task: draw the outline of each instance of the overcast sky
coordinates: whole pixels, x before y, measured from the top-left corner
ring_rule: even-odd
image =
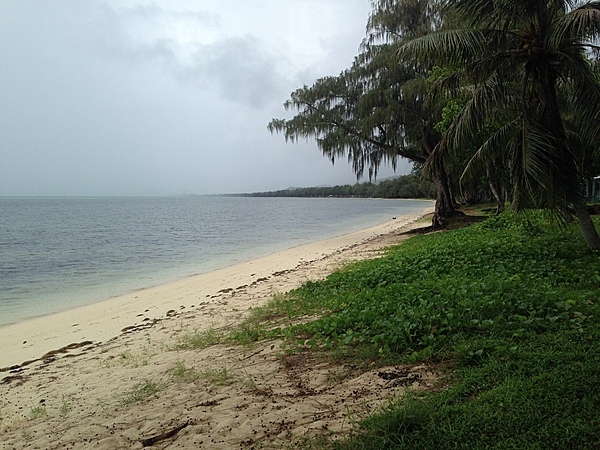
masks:
[[[286,143],[282,135],[270,135],[266,126],[273,117],[289,117],[282,105],[292,91],[323,76],[336,75],[351,64],[364,35],[371,0],[102,0],[7,0],[0,2],[0,196],[71,195],[155,195],[228,193],[273,190],[289,187],[355,183],[355,176],[345,160],[333,165],[322,156],[314,141],[297,144]],[[406,174],[408,165],[401,163],[398,172]],[[381,177],[392,175],[391,169],[385,169]]]

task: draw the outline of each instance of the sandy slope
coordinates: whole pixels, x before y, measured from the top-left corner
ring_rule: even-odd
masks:
[[[180,338],[207,330],[228,330],[236,327],[249,309],[264,304],[276,293],[288,291],[305,281],[319,279],[349,261],[376,256],[379,248],[401,241],[419,215],[402,217],[373,228],[320,242],[310,244],[217,271],[134,293],[89,306],[1,328],[0,381],[0,448],[72,448],[129,449],[154,444],[155,448],[275,448],[315,434],[334,434],[348,430],[355,419],[376,409],[391,397],[404,394],[407,388],[426,389],[435,381],[435,375],[429,367],[392,367],[359,373],[309,354],[283,355],[276,341],[251,347],[210,346],[201,350],[176,348]]]

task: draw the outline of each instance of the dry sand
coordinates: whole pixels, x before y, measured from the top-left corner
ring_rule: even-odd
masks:
[[[316,435],[335,436],[348,431],[357,418],[375,411],[393,397],[405,394],[407,389],[430,389],[436,377],[431,367],[390,367],[359,373],[310,353],[285,355],[275,341],[248,347],[215,344],[202,349],[177,349],[180,339],[202,332],[234,329],[252,308],[266,304],[275,293],[283,293],[308,280],[320,279],[350,261],[378,256],[380,249],[406,239],[405,231],[418,226],[415,221],[427,212],[401,217],[381,225],[344,236],[296,247],[270,256],[83,307],[0,328],[0,448],[13,449],[30,448],[48,449],[67,448],[124,449],[150,447],[161,448],[207,448],[222,449],[279,448]]]

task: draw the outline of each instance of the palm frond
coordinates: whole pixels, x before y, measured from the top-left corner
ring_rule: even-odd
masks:
[[[458,0],[453,2],[448,2],[448,8],[466,18],[471,18],[472,20],[493,14],[495,10],[495,0]]]
[[[523,22],[530,24],[532,17],[532,11],[538,11],[540,0],[457,0],[449,2],[448,8],[459,14],[465,22],[475,27],[494,28],[505,31],[515,27],[516,23]]]
[[[597,145],[600,138],[600,84],[590,66],[589,61],[580,55],[571,58],[568,73],[570,78],[575,84],[574,106],[573,110],[579,132],[583,141],[589,145]]]
[[[532,199],[535,199],[538,207],[547,207],[551,203],[550,199],[554,196],[554,191],[553,174],[557,168],[553,166],[553,161],[557,161],[557,149],[555,137],[545,128],[527,118],[523,120],[522,131],[520,167],[527,190]]]
[[[600,36],[600,1],[593,1],[585,4],[555,19],[552,26],[549,31],[547,44],[550,51],[555,53],[559,53],[565,51],[565,46],[592,40]]]
[[[514,168],[521,173],[515,178],[521,179],[530,201],[530,206],[551,209],[564,212],[567,203],[581,195],[581,187],[580,170],[576,163],[576,158],[565,136],[565,142],[558,141],[551,131],[531,120],[525,119],[522,130],[521,154],[518,160],[522,166]]]
[[[519,68],[524,65],[526,59],[521,51],[517,49],[511,49],[492,53],[482,57],[472,63],[465,66],[464,71],[470,75],[475,82],[479,82],[483,81],[492,73],[496,73],[501,77],[503,81],[509,81],[512,77],[514,80],[515,74]]]
[[[474,136],[476,136],[484,123],[491,117],[498,112],[500,108],[516,107],[519,104],[514,100],[514,96],[508,92],[507,87],[502,78],[496,71],[489,75],[487,79],[475,88],[473,92],[470,100],[456,118],[447,131],[447,138],[450,143],[450,147],[455,149],[471,145]]]
[[[471,61],[476,57],[484,56],[488,51],[484,33],[479,30],[471,29],[466,29],[462,30],[453,30],[436,32],[408,42],[399,47],[397,54],[401,59],[408,60],[414,59],[426,64],[444,64],[452,66],[462,64],[466,61]]]
[[[518,119],[506,123],[499,129],[492,134],[481,146],[469,160],[466,165],[460,178],[461,182],[465,179],[471,177],[476,173],[480,171],[483,166],[487,163],[499,160],[506,156],[506,150],[511,142],[515,141],[520,130],[520,122]]]

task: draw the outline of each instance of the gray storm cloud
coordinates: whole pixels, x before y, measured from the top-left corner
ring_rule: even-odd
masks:
[[[184,192],[193,193],[243,192],[301,186],[352,183],[356,179],[345,162],[334,167],[322,157],[314,142],[290,145],[280,136],[271,136],[265,127],[272,118],[285,115],[282,104],[293,90],[324,75],[333,75],[350,65],[362,39],[369,8],[368,0],[318,0],[235,2],[230,0],[195,2],[183,1],[126,1],[83,2],[74,0],[43,2],[24,0],[0,3],[0,153],[0,195],[166,195]]]

